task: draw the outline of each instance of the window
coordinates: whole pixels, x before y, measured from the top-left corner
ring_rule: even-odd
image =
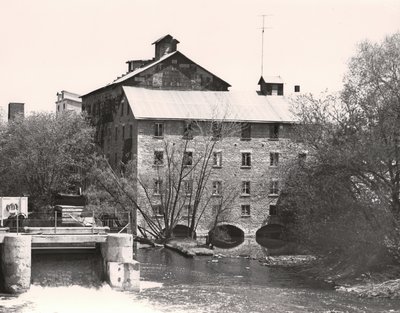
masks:
[[[212,208],[212,215],[215,215],[221,213],[222,209],[222,206],[219,204],[215,205],[213,205]]]
[[[183,217],[191,217],[193,214],[193,209],[192,205],[184,205],[183,212]]]
[[[125,137],[125,127],[123,124],[122,129],[122,138],[124,141]]]
[[[222,183],[221,181],[213,181],[212,184],[212,195],[216,196],[220,196],[221,195]]]
[[[247,123],[242,123],[241,126],[241,140],[250,140],[251,138],[251,124]]]
[[[280,125],[281,124],[276,123],[275,124],[271,124],[270,127],[270,138],[274,140],[275,140],[279,139]]]
[[[185,121],[184,130],[184,131],[183,137],[186,139],[192,139],[193,137],[193,122],[189,121]]]
[[[155,151],[154,154],[154,165],[159,166],[163,165],[163,151]]]
[[[154,186],[154,195],[160,195],[161,193],[162,184],[162,180],[158,179],[156,181],[155,179]]]
[[[278,166],[279,160],[279,153],[275,152],[271,152],[273,153],[270,153],[270,166],[276,166],[274,167]]]
[[[119,140],[118,139],[118,126],[116,126],[115,129],[115,141]]]
[[[275,180],[272,180],[270,183],[270,189],[269,194],[272,195],[278,195],[279,191],[279,181]]]
[[[160,204],[156,204],[158,205],[153,205],[153,212],[155,216],[162,216],[164,213],[164,209],[162,205]]]
[[[222,128],[222,124],[217,122],[213,122],[212,125],[212,129],[213,139],[215,140],[219,140],[221,137]]]
[[[123,116],[124,110],[124,100],[122,100],[121,103],[121,116]]]
[[[249,196],[250,194],[250,181],[242,181],[242,196]]]
[[[193,164],[193,152],[191,151],[186,151],[184,152],[183,161],[183,165],[186,166],[192,166]]]
[[[303,153],[299,153],[298,156],[298,160],[300,164],[302,164],[306,161],[307,155],[304,151]]]
[[[133,138],[133,127],[131,124],[129,127],[129,138]]]
[[[250,167],[251,165],[251,153],[249,152],[243,152],[242,155],[242,167]]]
[[[65,103],[63,103],[63,108],[65,111]]]
[[[157,137],[163,137],[163,123],[155,123],[154,136]]]
[[[191,180],[184,180],[183,183],[183,189],[185,194],[187,195],[191,195],[192,193],[193,185],[193,181]]]
[[[221,167],[222,165],[222,152],[214,152],[213,155],[213,167]]]
[[[249,217],[250,215],[250,205],[241,205],[241,216],[244,217]]]
[[[269,208],[269,215],[272,216],[276,216],[277,214],[277,209],[276,205],[270,205]]]
[[[114,163],[116,167],[118,164],[118,153],[115,153],[114,158]]]

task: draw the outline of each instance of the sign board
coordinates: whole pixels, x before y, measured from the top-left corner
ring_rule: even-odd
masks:
[[[28,213],[28,197],[0,197],[0,216],[1,222],[11,216],[16,216],[17,214],[21,214],[27,217]]]

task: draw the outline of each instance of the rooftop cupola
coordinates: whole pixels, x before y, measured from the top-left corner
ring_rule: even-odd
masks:
[[[260,85],[260,91],[258,92],[260,95],[273,96],[283,96],[284,94],[284,84],[282,78],[279,76],[270,76],[265,79],[264,79],[262,75],[259,80],[258,85]]]
[[[169,34],[167,35],[162,37],[151,44],[155,44],[155,60],[159,59],[163,56],[177,50],[177,45],[179,41],[175,39],[170,35]]]

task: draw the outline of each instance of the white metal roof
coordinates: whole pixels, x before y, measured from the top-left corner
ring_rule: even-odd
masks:
[[[282,96],[270,96],[258,95],[256,91],[252,92],[224,91],[190,91],[168,90],[161,90],[124,86],[123,89],[134,115],[138,119],[183,119],[206,120],[219,119],[254,122],[296,122],[290,111],[290,105],[286,98]]]

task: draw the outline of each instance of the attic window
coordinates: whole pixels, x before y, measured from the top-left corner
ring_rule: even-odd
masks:
[[[171,62],[173,63],[171,64],[177,64],[177,60],[175,59],[174,58]]]

